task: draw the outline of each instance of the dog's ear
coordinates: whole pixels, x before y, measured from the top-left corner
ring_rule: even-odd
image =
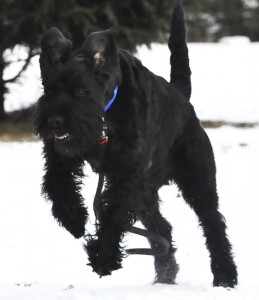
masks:
[[[44,56],[50,63],[50,64],[54,66],[65,61],[67,59],[68,59],[71,53],[72,47],[72,42],[64,37],[64,35],[57,28],[53,27],[54,28],[49,29],[43,37],[41,43],[42,56]]]
[[[117,54],[117,50],[114,37],[114,33],[115,33],[114,29],[110,28],[110,29],[103,31],[95,32],[90,34],[84,44],[83,47],[84,54],[86,59],[91,61],[93,63],[94,67],[100,70],[106,66],[108,66],[117,62],[118,58]]]

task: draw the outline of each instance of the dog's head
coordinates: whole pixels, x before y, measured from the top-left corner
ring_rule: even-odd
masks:
[[[88,36],[81,49],[74,51],[73,46],[71,41],[65,38],[63,34],[56,28],[51,28],[44,36],[41,43],[40,68],[44,93],[38,102],[36,118],[36,131],[46,144],[53,145],[54,149],[63,155],[70,156],[82,155],[100,142],[103,126],[104,107],[113,95],[115,86],[119,84],[119,67],[118,56],[112,29],[93,33]]]

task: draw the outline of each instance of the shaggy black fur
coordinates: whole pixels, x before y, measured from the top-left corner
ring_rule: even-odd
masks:
[[[160,213],[158,190],[173,180],[182,191],[184,199],[196,213],[203,229],[211,259],[211,267],[214,277],[213,286],[234,287],[237,283],[237,271],[233,260],[231,246],[226,235],[226,227],[224,218],[218,210],[218,201],[215,176],[216,169],[211,144],[205,132],[202,128],[189,101],[191,89],[188,51],[185,40],[185,29],[183,12],[181,6],[177,4],[172,19],[172,29],[169,42],[172,70],[170,83],[149,71],[141,62],[126,51],[117,49],[112,30],[103,31],[90,34],[80,50],[73,51],[72,42],[66,39],[58,29],[52,28],[45,35],[42,41],[42,50],[40,62],[44,95],[39,99],[36,122],[37,131],[44,143],[45,169],[43,192],[53,203],[52,212],[55,218],[76,238],[84,236],[87,214],[80,191],[84,162],[88,162],[96,172],[102,172],[106,179],[106,186],[101,198],[102,208],[95,235],[85,246],[92,269],[101,276],[108,275],[114,270],[121,268],[123,250],[120,245],[124,235],[138,219],[150,231],[155,232],[167,239],[170,243],[169,252],[163,256],[155,256],[156,283],[174,283],[178,268],[174,255],[176,250],[172,243],[172,227]],[[109,110],[104,114],[104,107],[112,96],[116,85],[120,86],[115,101]],[[110,137],[106,146],[100,143],[104,124],[108,127],[105,133]],[[156,244],[150,240],[151,247],[156,248]]]

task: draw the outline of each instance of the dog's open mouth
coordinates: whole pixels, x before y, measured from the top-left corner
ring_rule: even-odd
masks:
[[[70,134],[68,133],[61,134],[55,133],[54,136],[55,140],[58,141],[64,141],[69,140],[70,136]]]

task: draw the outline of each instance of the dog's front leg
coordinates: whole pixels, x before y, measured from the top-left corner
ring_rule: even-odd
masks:
[[[105,191],[102,197],[103,210],[100,216],[99,222],[97,225],[96,235],[90,238],[85,246],[85,249],[88,254],[89,260],[89,264],[97,274],[101,276],[110,275],[112,271],[116,270],[121,268],[121,262],[123,257],[122,248],[120,245],[125,233],[134,222],[135,218],[134,214],[129,205],[129,196],[133,193],[123,191],[125,192],[121,195],[116,188]],[[123,190],[120,185],[120,191]]]
[[[44,196],[53,203],[52,208],[52,214],[59,224],[66,228],[75,238],[79,238],[83,236],[85,232],[85,224],[87,220],[88,213],[83,203],[83,199],[80,193],[81,178],[83,177],[83,169],[84,163],[82,159],[76,158],[70,158],[61,156],[61,155],[53,150],[51,151],[46,149],[46,146],[44,150],[45,162],[45,174],[43,178],[42,191]]]

